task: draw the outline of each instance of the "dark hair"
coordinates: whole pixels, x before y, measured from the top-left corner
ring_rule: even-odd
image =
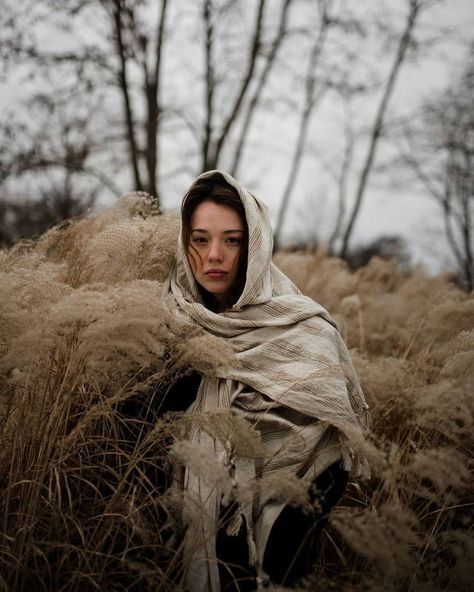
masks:
[[[206,306],[212,310],[225,309],[229,308],[237,301],[245,286],[248,252],[248,229],[244,207],[237,190],[226,182],[221,175],[217,174],[210,177],[198,180],[186,194],[182,202],[181,211],[183,245],[188,255],[190,245],[192,216],[197,207],[202,203],[208,201],[231,208],[238,214],[244,224],[244,236],[237,260],[238,269],[236,279],[225,302],[219,307],[214,296],[198,284],[198,287]]]

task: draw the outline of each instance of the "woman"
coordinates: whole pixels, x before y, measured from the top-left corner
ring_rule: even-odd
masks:
[[[257,455],[239,455],[196,426],[189,437],[197,445],[216,452],[216,462],[227,463],[237,485],[274,477],[283,479],[300,478],[308,485],[309,495],[316,508],[311,516],[283,503],[259,489],[250,503],[224,498],[223,493],[188,469],[183,486],[185,491],[200,502],[202,511],[185,512],[187,531],[184,545],[185,589],[192,591],[245,590],[269,580],[282,584],[290,584],[308,569],[305,556],[311,549],[310,539],[322,528],[324,518],[345,487],[349,472],[360,472],[361,463],[348,445],[348,437],[364,434],[366,404],[346,348],[329,314],[313,300],[304,296],[272,263],[272,233],[265,206],[227,173],[212,170],[199,176],[192,184],[182,203],[182,227],[169,289],[175,300],[178,314],[228,342],[234,351],[235,364],[213,376],[203,376],[189,413],[204,413],[227,408],[237,417],[245,419],[259,432],[262,451]]]

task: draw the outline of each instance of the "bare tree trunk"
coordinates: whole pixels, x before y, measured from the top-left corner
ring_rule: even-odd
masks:
[[[432,196],[442,209],[444,229],[445,236],[456,263],[466,282],[466,287],[470,292],[474,287],[474,262],[472,229],[473,227],[471,210],[469,201],[473,194],[473,188],[468,186],[468,180],[461,179],[461,184],[467,181],[466,186],[460,186],[460,181],[454,178],[454,187],[452,187],[453,177],[453,172],[456,168],[454,162],[455,158],[452,153],[448,151],[447,160],[445,165],[444,188],[438,188],[432,180],[432,176],[425,172],[417,159],[399,145],[398,149],[403,159],[413,170],[427,192]],[[456,203],[456,196],[460,203],[461,211],[457,214],[454,210]],[[468,159],[463,170],[468,171],[472,170],[471,163]],[[460,232],[462,247],[458,243],[455,228]],[[448,146],[452,141],[448,140]]]
[[[204,134],[202,146],[202,162],[201,169],[205,171],[213,167],[209,163],[215,159],[210,154],[211,140],[213,128],[213,124],[214,108],[213,108],[215,88],[215,77],[213,59],[213,44],[214,30],[212,20],[212,0],[205,0],[203,8],[203,18],[205,29],[205,113]]]
[[[263,16],[266,0],[259,0],[257,15],[248,64],[234,103],[227,118],[222,125],[222,129],[217,139],[213,141],[213,101],[215,89],[215,80],[212,51],[213,39],[213,28],[211,10],[211,0],[205,0],[203,16],[206,30],[205,43],[206,67],[206,116],[203,149],[203,170],[217,168],[219,157],[233,125],[240,111],[251,81],[254,75],[257,57],[260,51]]]
[[[257,57],[260,51],[263,16],[266,0],[259,0],[255,29],[246,73],[242,81],[241,87],[229,116],[225,122],[221,133],[216,143],[215,154],[215,161],[214,166],[216,166],[224,143],[227,138],[231,128],[235,121],[238,115],[249,86],[254,74]]]
[[[463,266],[463,257],[462,253],[458,247],[454,232],[451,223],[452,210],[451,209],[451,197],[449,187],[449,181],[447,180],[446,194],[444,198],[441,203],[443,210],[443,215],[445,230],[446,237],[451,248],[453,254],[460,268],[464,267]]]
[[[143,188],[139,169],[137,144],[135,134],[135,125],[129,91],[129,84],[127,70],[127,61],[126,52],[123,40],[122,9],[120,0],[114,0],[113,5],[113,11],[115,30],[115,37],[117,45],[118,56],[120,61],[119,83],[124,103],[126,122],[127,136],[134,179],[135,187],[136,190],[142,190]]]
[[[469,201],[473,198],[472,189],[469,185],[469,181],[467,171],[472,171],[472,164],[467,146],[459,156],[463,163],[459,163],[454,170],[454,180],[456,193],[459,197],[459,205],[460,209],[457,222],[461,235],[462,255],[461,267],[467,288],[470,292],[474,286],[474,275],[472,231],[471,209]],[[466,138],[469,132],[465,132]]]
[[[274,232],[274,244],[276,249],[280,246],[281,236],[284,221],[288,206],[294,186],[304,150],[309,129],[309,123],[314,107],[326,89],[320,88],[318,94],[316,91],[316,82],[315,71],[324,46],[330,21],[327,14],[327,4],[324,4],[320,27],[310,54],[306,78],[304,107],[301,116],[298,133],[293,156],[287,181],[282,195],[280,207]]]
[[[471,291],[474,286],[472,244],[472,239],[471,235],[472,229],[471,215],[468,201],[469,197],[466,190],[467,188],[463,186],[462,172],[456,164],[456,156],[455,152],[450,152],[448,156],[446,167],[446,175],[445,190],[442,202],[446,237],[465,281],[467,289]],[[459,213],[453,210],[453,194],[458,198],[460,210]],[[452,222],[460,233],[461,241],[461,248],[456,239],[455,232],[452,227]]]
[[[145,76],[147,111],[147,141],[146,160],[148,176],[147,190],[150,194],[155,196],[158,203],[160,202],[157,181],[157,173],[159,166],[159,152],[158,137],[161,113],[160,96],[160,83],[162,59],[162,54],[164,38],[164,30],[168,0],[162,0],[157,33],[154,66],[152,77],[148,73],[145,59]]]
[[[328,252],[331,254],[335,252],[335,243],[340,235],[344,219],[345,219],[345,211],[347,200],[347,180],[350,167],[352,163],[354,150],[354,137],[350,122],[350,116],[346,116],[345,131],[346,142],[344,152],[344,156],[340,172],[338,178],[338,207],[335,225],[332,233],[328,240]]]
[[[394,61],[392,65],[376,115],[370,141],[369,148],[360,178],[355,201],[343,238],[341,249],[339,254],[343,258],[347,257],[349,243],[353,230],[355,222],[359,213],[374,160],[379,139],[383,129],[384,119],[385,113],[395,85],[396,80],[410,44],[412,32],[414,28],[423,0],[409,0],[410,8],[407,17],[405,28],[400,39],[398,47]]]
[[[474,288],[474,261],[472,249],[472,223],[470,219],[470,208],[467,200],[463,200],[463,216],[464,222],[462,226],[462,237],[465,256],[464,263],[464,274],[466,279],[468,291],[472,291]]]
[[[239,137],[236,143],[236,150],[234,156],[233,163],[230,170],[233,176],[237,175],[244,147],[257,105],[261,97],[262,92],[276,60],[276,57],[286,33],[287,20],[289,8],[293,0],[285,0],[283,4],[280,16],[278,29],[276,35],[266,59],[265,64],[260,77],[256,88],[250,101],[240,133]]]

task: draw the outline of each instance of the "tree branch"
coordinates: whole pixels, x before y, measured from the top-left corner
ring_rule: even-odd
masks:
[[[374,160],[379,139],[383,129],[384,117],[390,99],[402,64],[411,40],[413,30],[422,4],[422,0],[409,0],[410,7],[406,21],[405,28],[400,38],[396,54],[387,80],[375,118],[369,145],[368,151],[358,185],[354,206],[349,219],[343,238],[340,255],[343,259],[347,256],[351,235],[362,204],[367,184]]]
[[[158,22],[153,75],[151,79],[147,80],[146,89],[147,107],[148,111],[147,116],[147,142],[146,159],[148,175],[148,185],[147,190],[150,194],[155,195],[159,204],[159,199],[157,183],[157,172],[159,164],[158,143],[158,137],[161,111],[160,96],[160,83],[164,37],[164,32],[168,0],[162,0],[160,15]]]
[[[213,127],[213,118],[214,112],[213,107],[215,88],[215,78],[213,60],[213,38],[214,32],[212,20],[212,4],[211,0],[204,0],[203,11],[203,19],[205,30],[205,111],[204,134],[202,145],[202,170],[206,170],[212,167],[208,164],[211,160],[210,155],[211,140]]]
[[[121,12],[122,9],[120,0],[113,0],[113,12],[115,31],[115,37],[120,64],[119,83],[123,98],[126,120],[126,126],[130,155],[136,190],[143,190],[139,169],[137,144],[135,136],[135,126],[131,102],[129,94],[129,85],[127,69],[127,61],[126,52],[123,40],[123,34]]]
[[[264,9],[266,0],[259,0],[255,29],[253,37],[253,41],[248,64],[247,71],[242,81],[241,87],[234,104],[227,119],[224,124],[220,136],[217,141],[215,146],[214,161],[211,165],[216,166],[223,145],[238,114],[254,73],[257,58],[260,48],[263,17]]]
[[[233,163],[230,170],[232,175],[236,176],[241,159],[243,150],[256,108],[267,80],[275,63],[277,54],[281,46],[286,33],[286,26],[289,8],[292,0],[285,0],[283,4],[280,16],[278,30],[274,39],[256,88],[250,101],[244,120],[239,137],[236,143],[236,150],[234,156]]]
[[[282,196],[274,232],[275,242],[275,248],[278,248],[281,238],[282,229],[288,206],[294,186],[304,150],[309,129],[309,122],[315,105],[322,96],[326,89],[325,87],[320,88],[318,93],[316,93],[316,82],[315,71],[325,43],[330,23],[327,11],[327,5],[323,4],[323,10],[320,22],[320,27],[311,51],[307,70],[305,88],[305,98],[304,107],[301,115],[297,139],[288,177]]]

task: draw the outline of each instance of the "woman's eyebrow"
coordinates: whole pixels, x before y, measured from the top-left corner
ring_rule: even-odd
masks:
[[[223,234],[238,233],[242,233],[242,235],[244,231],[240,229],[228,229],[223,231]],[[198,228],[194,228],[190,231],[192,232],[196,232],[209,233],[209,231],[205,229]]]

